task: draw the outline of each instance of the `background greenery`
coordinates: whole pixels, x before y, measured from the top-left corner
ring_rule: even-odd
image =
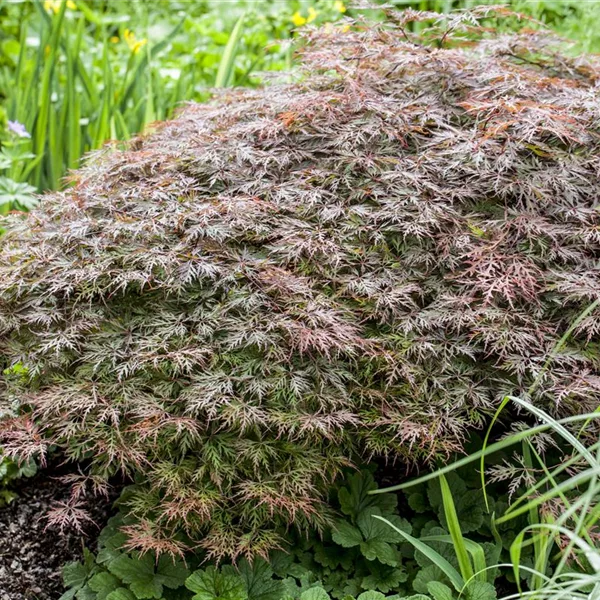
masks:
[[[359,12],[340,0],[235,0],[154,0],[150,3],[140,0],[0,0],[0,212],[27,209],[35,203],[32,192],[59,189],[68,170],[78,167],[82,154],[101,146],[106,140],[123,140],[146,129],[152,122],[170,117],[180,104],[188,100],[205,101],[213,88],[235,85],[254,86],[262,82],[264,72],[289,70],[293,65],[293,42],[297,29],[311,25],[320,25],[347,16],[356,16]],[[597,51],[600,47],[600,33],[597,27],[600,3],[569,0],[515,0],[510,6],[544,23],[575,42],[575,51]],[[443,12],[482,3],[471,0],[394,0],[391,5]],[[509,25],[517,29],[525,24],[514,18]],[[370,18],[379,18],[377,11],[366,11]],[[16,128],[7,122],[20,123]]]

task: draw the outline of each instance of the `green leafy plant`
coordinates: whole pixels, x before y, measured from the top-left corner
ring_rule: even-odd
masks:
[[[64,567],[63,577],[65,585],[68,589],[60,600],[86,600],[90,598],[97,600],[119,600],[123,598],[131,598],[137,600],[170,598],[170,590],[181,590],[190,572],[184,562],[179,559],[165,555],[158,557],[152,552],[142,554],[135,552],[126,552],[123,547],[126,538],[119,530],[124,518],[120,515],[111,519],[99,538],[97,557],[86,551],[83,562],[69,564]],[[182,598],[181,593],[176,598]]]
[[[464,538],[450,487],[445,476],[441,473],[439,481],[444,514],[449,533],[442,532],[436,536],[432,531],[427,535],[417,539],[400,529],[391,521],[378,515],[373,516],[392,529],[413,545],[418,552],[431,562],[433,568],[426,566],[421,574],[428,569],[433,573],[440,572],[460,596],[481,600],[494,600],[497,596],[493,582],[498,573],[495,564],[500,557],[501,545],[496,543],[493,555],[492,571],[487,563],[486,550],[483,545]],[[453,591],[442,581],[433,580],[426,582],[426,589],[434,600],[450,600],[455,597]],[[453,548],[458,570],[443,555],[430,545],[431,542],[450,544]],[[423,581],[418,585],[423,586]]]
[[[371,471],[364,470],[348,475],[341,484],[331,490],[331,502],[338,516],[330,527],[321,533],[313,530],[308,537],[287,533],[285,549],[271,552],[267,559],[241,560],[234,564],[214,565],[204,552],[186,553],[184,559],[188,569],[186,578],[183,563],[165,555],[157,563],[155,554],[142,555],[127,549],[127,528],[133,521],[123,510],[128,498],[135,497],[134,489],[127,489],[120,501],[121,511],[101,534],[95,563],[68,567],[78,576],[65,578],[76,586],[66,594],[79,593],[84,600],[89,590],[98,593],[125,589],[137,598],[158,596],[161,584],[166,595],[171,588],[178,599],[191,597],[195,600],[320,600],[380,599],[426,598],[435,600],[456,598],[462,590],[464,599],[495,599],[494,585],[501,572],[493,567],[501,557],[508,559],[513,529],[504,530],[505,545],[496,539],[499,534],[490,529],[491,520],[483,516],[484,500],[476,476],[469,481],[454,474],[448,476],[447,489],[442,489],[435,480],[403,498],[393,494],[373,495],[377,485]],[[455,534],[449,525],[451,514],[468,516],[474,510],[480,517],[465,519],[464,529],[469,531],[469,537],[462,538],[474,576],[467,586],[457,554],[453,550]],[[163,577],[172,571],[178,574],[177,579],[168,579],[173,588],[164,585]],[[456,500],[454,514],[449,504],[448,489]],[[525,550],[523,560],[528,559],[532,552]]]
[[[600,444],[597,440],[597,427],[594,421],[600,416],[598,412],[557,420],[542,410],[519,398],[510,397],[506,400],[513,402],[536,417],[539,424],[522,430],[492,444],[486,444],[483,449],[422,478],[380,491],[402,490],[431,481],[436,477],[443,478],[454,469],[463,467],[519,443],[527,450],[520,460],[520,468],[510,468],[505,464],[500,471],[491,470],[492,480],[512,478],[522,470],[518,477],[523,481],[524,488],[500,515],[492,519],[492,526],[498,538],[498,528],[526,518],[524,526],[515,530],[511,536],[504,534],[503,545],[509,540],[510,561],[495,565],[487,561],[488,565],[512,568],[518,591],[504,598],[591,598],[600,588],[600,554],[597,549],[600,488],[598,484],[598,461]],[[559,461],[551,461],[546,453],[539,449],[539,436],[549,431],[572,451],[563,453]],[[426,552],[439,568],[453,583],[456,589],[468,590],[468,584],[459,573],[448,568],[434,551],[429,547]],[[461,541],[455,536],[450,536],[457,555],[460,550]],[[521,583],[526,578],[528,588],[523,589]],[[410,543],[420,544],[423,540]],[[475,555],[471,552],[475,564]]]
[[[37,472],[37,466],[34,461],[30,461],[20,464],[3,455],[0,448],[0,507],[10,503],[17,497],[17,493],[10,489],[13,484],[24,477],[33,477]]]

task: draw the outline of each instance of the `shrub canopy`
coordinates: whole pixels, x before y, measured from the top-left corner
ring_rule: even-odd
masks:
[[[446,19],[430,13],[400,12],[383,25],[310,31],[304,53],[304,79],[255,91],[226,91],[213,104],[188,106],[177,118],[124,148],[109,148],[91,157],[66,191],[45,196],[39,208],[24,219],[12,217],[0,245],[0,357],[8,374],[0,391],[6,410],[0,441],[9,454],[42,456],[55,446],[92,476],[94,485],[120,471],[136,475],[139,484],[128,500],[138,523],[128,529],[132,546],[171,551],[196,541],[216,557],[263,553],[280,543],[282,526],[317,527],[329,518],[324,497],[327,483],[357,457],[385,456],[410,461],[443,456],[460,449],[466,432],[483,424],[505,394],[524,395],[538,377],[532,401],[561,415],[593,409],[600,399],[598,336],[600,312],[590,312],[544,372],[545,359],[582,310],[600,296],[600,95],[597,64],[557,53],[547,34],[526,31],[518,36],[492,35],[476,26],[483,9]],[[409,22],[438,20],[418,37],[410,32]]]

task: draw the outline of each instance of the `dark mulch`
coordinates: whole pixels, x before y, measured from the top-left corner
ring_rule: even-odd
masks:
[[[83,534],[72,530],[62,533],[55,529],[46,528],[45,514],[55,502],[68,500],[70,487],[55,477],[49,477],[48,473],[57,474],[57,470],[47,469],[30,480],[23,480],[16,489],[18,496],[10,505],[0,508],[0,600],[56,600],[63,592],[61,571],[64,564],[81,558],[84,546],[94,550],[97,535],[110,516],[114,499],[92,498],[84,502],[95,524],[87,527]]]

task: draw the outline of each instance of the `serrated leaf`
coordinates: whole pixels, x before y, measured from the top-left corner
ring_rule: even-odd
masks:
[[[107,525],[100,534],[98,540],[99,551],[96,560],[98,563],[103,564],[111,561],[117,558],[122,554],[121,550],[127,541],[127,536],[118,529],[124,524],[120,514],[109,520]]]
[[[420,593],[427,594],[428,592],[428,583],[438,581],[446,582],[447,579],[442,570],[434,564],[432,564],[418,571],[412,584],[415,591]]]
[[[405,540],[402,535],[395,529],[374,516],[382,516],[381,511],[377,508],[372,508],[360,514],[357,520],[357,525],[363,535],[364,540],[368,541],[370,540],[381,541],[391,543],[400,543]],[[406,533],[411,533],[412,529],[408,521],[397,516],[398,515],[387,516],[387,520],[397,528]]]
[[[453,596],[452,591],[449,587],[442,583],[438,581],[432,581],[427,584],[427,590],[434,600],[453,600]]]
[[[343,591],[344,596],[349,596],[353,598],[357,596],[361,591],[361,578],[351,578],[346,581],[343,587]]]
[[[112,560],[108,564],[108,569],[125,583],[129,584],[131,590],[138,600],[153,599],[159,600],[162,595],[163,587],[160,579],[155,576],[154,567],[154,559],[149,553],[142,556],[131,555],[131,557],[126,555],[121,555]]]
[[[382,563],[393,567],[399,565],[399,557],[397,549],[392,546],[389,543],[377,540],[371,540],[360,543],[361,552],[366,559],[370,561],[377,560]]]
[[[185,585],[188,589],[195,593],[192,600],[247,600],[248,596],[245,584],[241,576],[235,573],[232,568],[223,567],[221,570],[209,565],[206,569],[197,571],[187,578]]]
[[[80,562],[72,562],[65,565],[62,572],[64,585],[68,587],[78,588],[84,585],[91,572],[89,566]]]
[[[369,508],[378,507],[384,515],[390,515],[394,513],[397,505],[397,497],[393,494],[387,494],[369,495],[370,491],[377,489],[377,485],[371,473],[367,471],[362,471],[347,478],[347,485],[339,489],[338,496],[342,512],[355,520],[361,512]]]
[[[107,596],[106,600],[136,600],[134,594],[130,590],[121,587],[116,590],[112,592]]]
[[[273,571],[268,563],[261,559],[255,559],[251,565],[245,558],[238,564],[238,570],[242,579],[244,582],[249,600],[279,600],[283,591],[283,587],[282,582],[273,578]]]
[[[430,509],[431,507],[427,500],[426,496],[420,492],[413,492],[408,496],[407,500],[409,505],[411,509],[418,513],[423,513]]]
[[[330,600],[329,594],[321,587],[313,587],[303,592],[300,596],[300,600]]]
[[[88,584],[91,590],[97,593],[96,600],[105,600],[108,595],[119,587],[121,583],[119,579],[110,573],[106,572],[101,572],[96,574],[89,580]]]
[[[184,585],[187,578],[190,574],[183,561],[164,555],[159,558],[159,559],[156,571],[156,575],[161,584],[171,589],[176,589]]]
[[[397,590],[400,584],[408,581],[408,574],[404,568],[394,568],[375,562],[369,564],[370,575],[363,578],[361,584],[362,588],[368,590],[378,590],[385,594],[393,590]]]
[[[469,600],[496,600],[497,596],[495,587],[491,583],[474,580],[470,582],[465,592],[465,597]]]
[[[357,600],[383,600],[385,599],[385,595],[380,592],[372,590],[370,590],[362,593],[358,596]]]
[[[97,600],[97,596],[96,592],[92,591],[87,584],[77,590],[75,594],[76,600]]]
[[[349,523],[345,521],[337,521],[334,527],[332,534],[333,541],[343,547],[350,548],[360,545],[363,541],[363,536],[360,530]]]
[[[358,555],[358,549],[348,549],[345,551],[340,551],[339,545],[324,543],[317,541],[313,547],[313,557],[315,562],[322,566],[333,570],[339,568],[344,571],[353,571],[355,566],[355,561]]]

